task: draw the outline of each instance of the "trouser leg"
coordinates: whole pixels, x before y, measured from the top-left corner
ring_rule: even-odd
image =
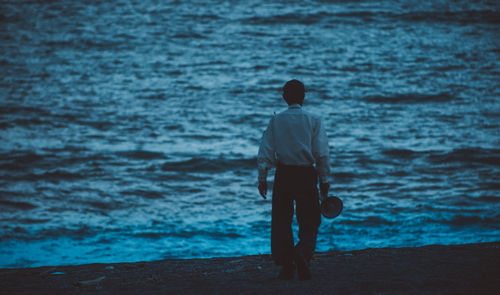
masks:
[[[314,252],[316,245],[316,240],[319,226],[321,222],[319,199],[316,185],[309,195],[304,195],[296,198],[296,214],[299,227],[299,241],[295,248],[295,254],[303,257],[306,262],[309,262]]]
[[[285,266],[293,263],[294,253],[294,245],[292,227],[291,225],[294,211],[293,204],[293,200],[282,186],[287,184],[285,183],[280,183],[280,179],[277,170],[273,187],[272,206],[271,239],[271,249],[272,257],[276,264]]]

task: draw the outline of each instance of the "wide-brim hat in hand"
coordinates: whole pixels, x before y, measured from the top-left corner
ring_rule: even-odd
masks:
[[[335,196],[330,196],[321,202],[321,212],[324,217],[330,219],[337,217],[342,211],[343,207],[343,203],[341,199]]]

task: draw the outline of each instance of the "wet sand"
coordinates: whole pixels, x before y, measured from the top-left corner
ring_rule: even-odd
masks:
[[[172,259],[148,262],[105,264],[91,264],[71,266],[44,267],[0,270],[0,294],[278,294],[478,294],[500,294],[500,242],[488,243],[446,246],[436,245],[413,248],[385,248],[354,251],[316,253],[311,265],[313,277],[312,281],[282,281],[275,279],[279,269],[271,260],[269,255],[259,255],[239,257],[204,259]]]

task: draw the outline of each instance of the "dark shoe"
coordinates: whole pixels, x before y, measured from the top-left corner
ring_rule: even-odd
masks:
[[[302,281],[307,280],[311,280],[312,277],[308,266],[308,263],[302,256],[298,255],[297,256],[295,260],[296,260],[297,267],[298,279]]]
[[[283,280],[293,280],[295,276],[295,265],[291,264],[293,265],[289,265],[283,266],[279,274],[278,279]]]

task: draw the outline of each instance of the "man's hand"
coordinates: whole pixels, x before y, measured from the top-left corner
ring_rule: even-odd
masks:
[[[323,201],[328,197],[328,193],[330,185],[329,183],[320,183],[320,200]]]
[[[266,200],[267,188],[267,181],[259,181],[258,189],[260,194],[264,200],[265,198]]]

